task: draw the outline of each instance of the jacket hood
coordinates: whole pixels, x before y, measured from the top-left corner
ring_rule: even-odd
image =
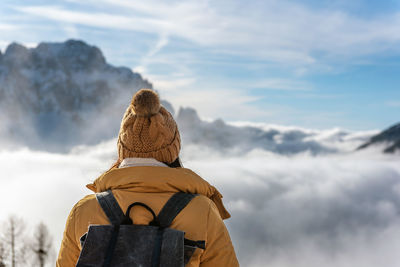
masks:
[[[148,166],[136,166],[138,167],[114,168],[104,173],[91,184],[87,184],[87,188],[97,193],[109,190],[118,189],[141,193],[174,193],[179,191],[183,192],[203,195],[209,198],[214,202],[218,209],[222,219],[226,219],[230,217],[230,215],[223,205],[222,196],[216,188],[203,179],[198,175],[189,169],[183,168],[175,168]]]

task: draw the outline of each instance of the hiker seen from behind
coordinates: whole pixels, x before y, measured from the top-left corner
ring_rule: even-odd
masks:
[[[86,186],[95,193],[83,198],[73,207],[67,220],[63,238],[57,261],[57,267],[83,266],[157,266],[168,267],[172,266],[231,267],[239,266],[229,234],[223,220],[231,217],[222,202],[222,196],[218,190],[194,172],[182,166],[179,156],[181,145],[180,136],[177,125],[172,115],[161,105],[158,95],[151,89],[142,89],[135,94],[123,117],[117,141],[118,159],[115,164],[92,183]]]

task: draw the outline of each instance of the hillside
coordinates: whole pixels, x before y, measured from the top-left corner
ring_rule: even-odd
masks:
[[[400,123],[399,123],[392,126],[378,134],[371,137],[369,141],[361,145],[358,149],[359,150],[376,145],[383,145],[384,147],[383,153],[393,153],[397,150],[400,150]]]

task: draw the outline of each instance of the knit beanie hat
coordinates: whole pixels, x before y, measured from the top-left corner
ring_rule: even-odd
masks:
[[[174,162],[178,157],[180,150],[180,135],[175,121],[172,116],[160,103],[159,97],[156,92],[150,89],[141,89],[134,95],[132,100],[123,117],[118,138],[118,147],[119,161],[129,157],[149,158],[153,158],[161,162],[168,163]]]

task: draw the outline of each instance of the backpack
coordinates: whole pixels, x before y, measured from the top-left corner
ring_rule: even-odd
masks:
[[[140,202],[135,202],[129,205],[125,214],[124,214],[110,190],[96,194],[96,198],[111,223],[110,225],[90,225],[87,233],[81,237],[81,241],[82,249],[76,267],[96,267],[105,266],[120,267],[124,266],[159,267],[182,267],[188,263],[196,248],[205,249],[205,241],[195,241],[184,238],[184,232],[179,230],[168,228],[174,219],[179,213],[196,195],[180,192],[173,195],[167,202],[157,216],[151,208],[145,204]],[[153,216],[153,220],[147,225],[135,225],[129,216],[131,208],[135,206],[141,206],[147,209]]]

